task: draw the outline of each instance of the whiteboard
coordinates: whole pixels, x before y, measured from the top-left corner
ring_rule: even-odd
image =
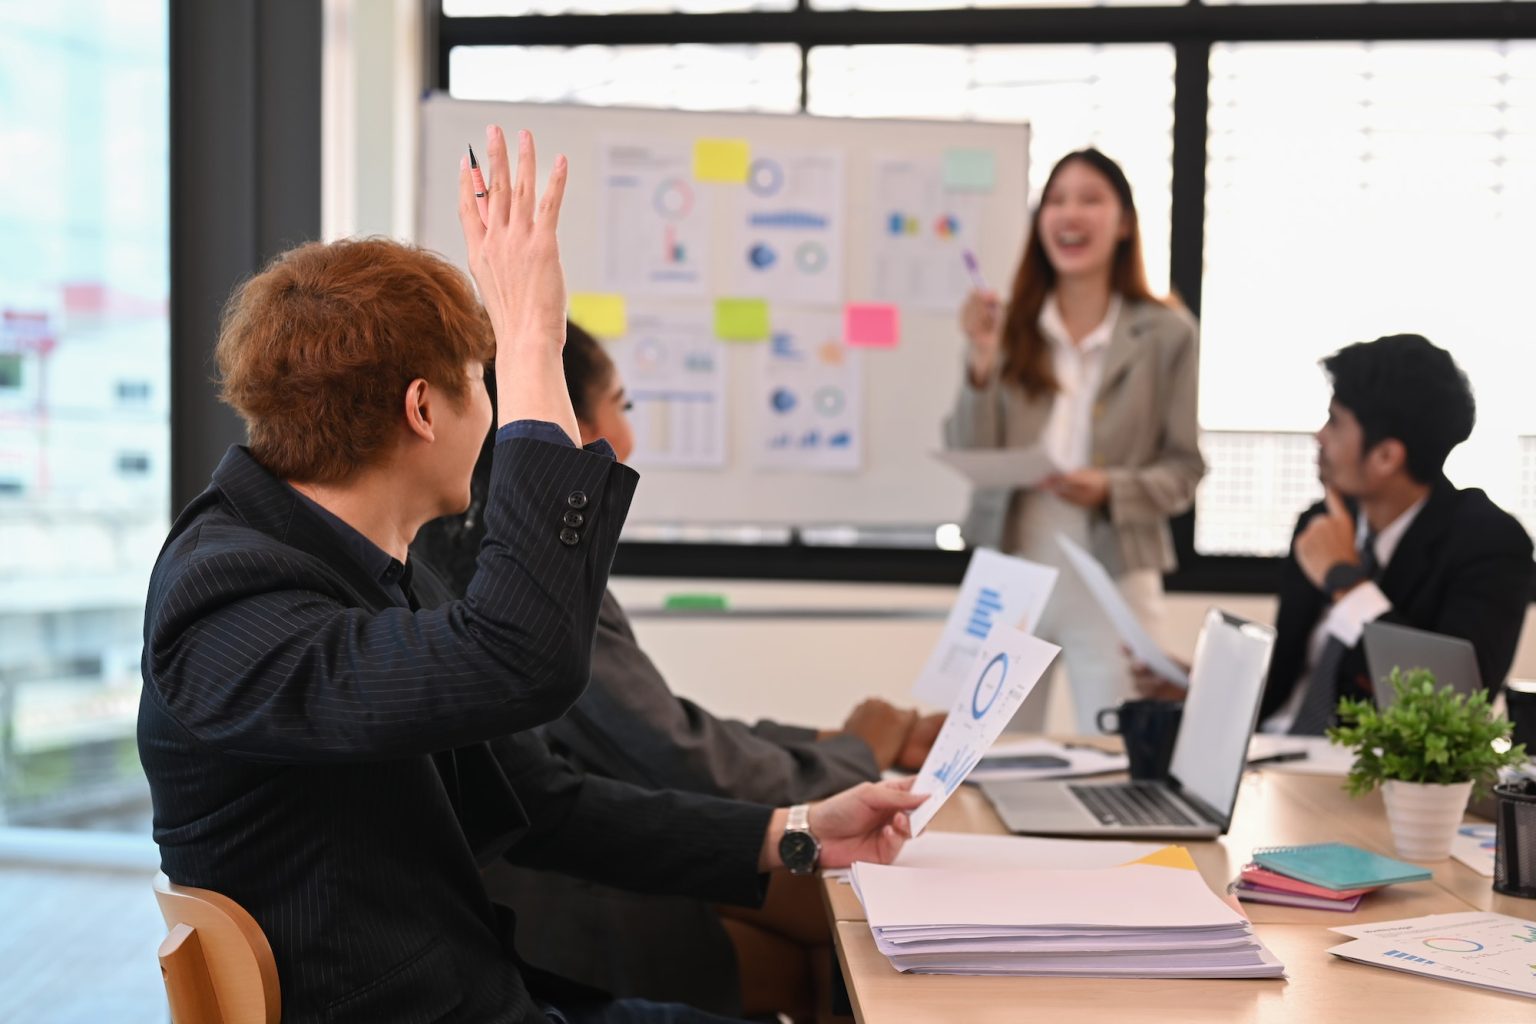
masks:
[[[1027,125],[966,122],[924,122],[740,113],[704,113],[587,106],[489,103],[430,96],[423,103],[418,243],[464,265],[465,255],[456,212],[458,162],[467,142],[480,146],[486,123],[533,131],[539,153],[541,185],[556,152],[567,155],[571,169],[559,234],[569,292],[608,292],[599,180],[603,154],[616,140],[744,139],[755,149],[837,150],[843,171],[843,301],[875,301],[874,252],[879,221],[871,181],[882,162],[901,157],[930,159],[953,150],[989,150],[995,161],[995,185],[979,195],[982,213],[972,247],[988,286],[1005,294],[1016,268],[1027,226]],[[900,307],[901,335],[896,347],[863,349],[862,450],[858,469],[838,473],[759,468],[753,431],[762,387],[751,345],[720,343],[726,394],[723,464],[714,469],[649,466],[637,459],[642,478],[625,533],[633,539],[721,539],[709,529],[727,523],[769,527],[840,526],[885,528],[959,522],[969,497],[965,481],[931,457],[941,444],[943,422],[960,382],[964,342],[956,321],[966,285],[960,284],[949,310]],[[716,260],[706,273],[709,300],[743,294],[725,260]],[[735,237],[729,220],[717,216],[710,225],[709,252],[725,253]],[[673,305],[694,308],[698,299],[631,298],[631,309]]]

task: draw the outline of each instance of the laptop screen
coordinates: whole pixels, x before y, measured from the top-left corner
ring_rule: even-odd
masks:
[[[1192,795],[1223,816],[1230,816],[1245,764],[1248,745],[1257,717],[1275,636],[1272,628],[1254,623],[1212,609],[1208,612],[1196,646],[1189,689],[1169,772],[1184,792]]]
[[[1393,668],[1411,669],[1422,668],[1433,673],[1438,687],[1451,686],[1456,692],[1471,695],[1483,687],[1474,647],[1466,639],[1428,632],[1391,623],[1371,622],[1364,626],[1363,643],[1377,703],[1383,710],[1395,703],[1396,694],[1387,681]]]

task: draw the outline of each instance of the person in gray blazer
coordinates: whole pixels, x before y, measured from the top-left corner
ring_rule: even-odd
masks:
[[[553,749],[585,772],[652,788],[675,789],[734,799],[795,803],[814,800],[878,777],[884,768],[920,768],[945,716],[924,716],[873,697],[855,707],[839,730],[822,730],[765,719],[751,723],[717,717],[693,701],[674,695],[661,671],[641,647],[620,601],[609,591],[602,596],[587,689],[565,715],[540,730]],[[531,962],[542,969],[618,995],[686,1002],[717,1013],[812,1015],[818,969],[830,962],[830,940],[818,895],[806,879],[774,878],[764,912],[744,913],[682,897],[647,895],[522,868],[504,860],[484,872],[493,899],[517,908],[520,925],[541,936]],[[566,382],[583,443],[605,439],[623,464],[635,447],[623,382],[603,346],[577,324],[568,323],[563,359]],[[457,586],[471,578],[484,529],[478,507],[491,464],[488,454],[477,468],[469,513],[436,521],[420,531],[412,551]]]
[[[1117,163],[1093,148],[1065,155],[1052,169],[1033,217],[1023,257],[1006,304],[995,293],[978,289],[967,297],[959,317],[967,342],[963,380],[944,430],[949,448],[1043,448],[1063,471],[1030,488],[976,491],[962,531],[969,545],[991,547],[1064,568],[1037,633],[1061,643],[1080,732],[1093,732],[1095,712],[1132,693],[1130,671],[1111,626],[1074,571],[1067,567],[1056,537],[1062,534],[1083,546],[1104,564],[1143,623],[1156,636],[1162,609],[1162,574],[1176,567],[1168,519],[1189,509],[1205,467],[1197,440],[1198,345],[1196,324],[1183,309],[1153,296],[1145,276],[1136,210],[1129,182]],[[1015,725],[1037,728],[1043,720],[1046,686],[1032,694]]]

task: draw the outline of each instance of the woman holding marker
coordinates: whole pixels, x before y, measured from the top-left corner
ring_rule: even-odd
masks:
[[[950,448],[1043,447],[1061,471],[1030,488],[976,491],[962,532],[971,545],[997,548],[1063,569],[1037,633],[1059,643],[1072,686],[1078,731],[1095,732],[1095,712],[1132,694],[1130,671],[1111,626],[1061,552],[1058,533],[1078,543],[1105,565],[1142,623],[1156,637],[1162,608],[1162,574],[1175,566],[1169,519],[1187,510],[1206,467],[1197,446],[1197,340],[1195,323],[1183,310],[1154,296],[1147,285],[1132,190],[1115,161],[1092,148],[1069,153],[1054,166],[1047,180],[1006,305],[979,282],[963,304],[959,319],[967,342],[963,382],[944,431]],[[1037,728],[1044,720],[1045,687],[1038,687],[1021,712],[1020,725]]]

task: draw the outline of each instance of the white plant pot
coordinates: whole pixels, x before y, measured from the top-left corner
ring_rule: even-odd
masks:
[[[1382,783],[1383,799],[1398,855],[1406,860],[1419,862],[1445,860],[1449,856],[1453,839],[1462,820],[1473,785],[1471,781],[1446,785],[1387,780]]]

